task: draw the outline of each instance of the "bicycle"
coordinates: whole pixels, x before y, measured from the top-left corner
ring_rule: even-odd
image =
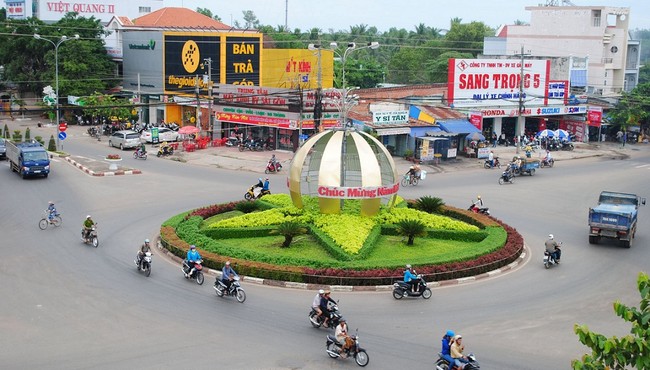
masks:
[[[44,216],[39,222],[39,229],[44,230],[51,224],[57,227],[61,225],[62,221],[61,214],[57,213],[50,219],[48,210],[44,210]]]
[[[401,182],[401,184],[404,188],[405,187],[409,185],[415,186],[418,185],[419,180],[419,176],[410,176],[409,174],[405,174]]]

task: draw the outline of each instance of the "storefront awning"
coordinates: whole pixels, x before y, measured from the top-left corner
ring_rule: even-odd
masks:
[[[449,138],[443,137],[437,137],[426,136],[422,137],[418,137],[418,139],[420,139],[429,141],[444,140],[449,140]]]
[[[473,126],[469,121],[465,120],[456,120],[454,121],[447,121],[443,122],[439,121],[438,123],[443,130],[449,133],[462,134],[468,134],[476,132],[480,133],[480,130]]]
[[[396,135],[405,134],[410,134],[412,130],[408,127],[395,127],[393,128],[375,129],[376,132],[378,136]]]
[[[456,136],[459,134],[440,131],[427,131],[426,134],[427,136],[425,137],[444,137],[446,138]],[[420,137],[418,138],[422,138],[424,137]]]

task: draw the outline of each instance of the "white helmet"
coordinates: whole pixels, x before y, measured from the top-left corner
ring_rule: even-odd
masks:
[[[407,264],[406,267],[407,269],[411,269],[412,266],[409,264]]]
[[[89,215],[87,215],[86,219],[90,219],[92,217]]]
[[[146,244],[150,243],[150,240],[149,239],[145,239],[144,242],[144,243],[148,243]]]
[[[554,235],[553,234],[549,234],[548,238],[549,236],[549,239],[554,239]]]
[[[325,291],[322,289],[321,289],[317,292],[321,295],[324,294]]]

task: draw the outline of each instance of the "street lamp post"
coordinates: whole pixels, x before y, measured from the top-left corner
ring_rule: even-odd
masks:
[[[53,45],[55,49],[55,89],[56,99],[55,103],[56,117],[57,130],[60,123],[59,95],[58,62],[58,49],[61,44],[67,41],[76,40],[80,38],[79,34],[74,34],[73,38],[69,38],[65,35],[61,36],[59,40],[55,42],[49,39],[45,38],[38,34],[34,34],[33,36],[35,39],[47,41]],[[57,135],[57,148],[60,148],[60,144],[58,134]]]

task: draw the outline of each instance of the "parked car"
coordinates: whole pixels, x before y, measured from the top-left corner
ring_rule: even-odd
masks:
[[[168,142],[172,142],[177,141],[179,136],[178,132],[172,130],[167,128],[159,128],[158,131],[159,138],[159,142],[167,141]],[[140,137],[141,141],[148,143],[152,143],[152,138],[151,129],[146,129],[148,130],[143,130]]]
[[[109,137],[108,142],[109,146],[121,148],[119,149],[123,150],[129,148],[133,148],[137,147],[141,144],[140,139],[140,135],[136,131],[128,130],[121,130],[114,133]]]
[[[0,158],[5,159],[6,159],[6,148],[5,139],[0,138]]]

